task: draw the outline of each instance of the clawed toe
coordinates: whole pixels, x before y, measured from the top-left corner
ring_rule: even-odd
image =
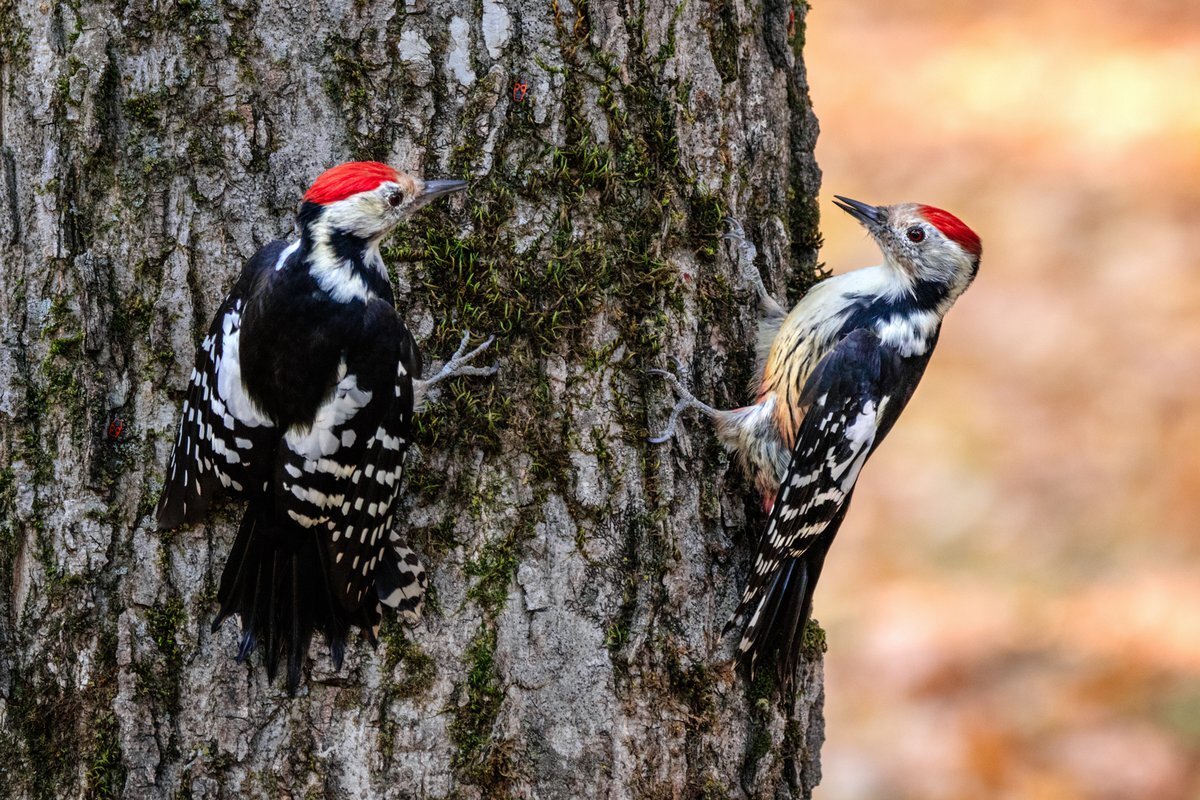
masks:
[[[485,367],[472,366],[470,362],[491,346],[495,340],[495,336],[489,336],[485,341],[468,352],[467,349],[471,335],[469,330],[464,332],[458,348],[435,375],[426,380],[414,380],[416,403],[418,409],[431,388],[442,381],[454,377],[483,377],[496,375],[500,369],[498,363]]]
[[[496,337],[490,336],[482,343],[468,352],[467,348],[470,337],[470,331],[465,331],[458,348],[435,377],[428,382],[433,383],[447,378],[462,375],[488,375],[495,374],[498,370],[498,365],[484,368],[469,366],[471,362],[494,343]]]
[[[743,281],[751,286],[758,297],[764,311],[768,317],[779,317],[786,316],[786,312],[768,292],[756,263],[758,252],[754,244],[746,237],[744,227],[740,221],[732,217],[728,217],[724,220],[727,230],[721,238],[735,243],[738,270]]]
[[[676,368],[676,373],[660,368],[651,368],[647,370],[648,374],[665,379],[672,388],[679,398],[672,410],[666,426],[659,434],[648,437],[647,442],[654,444],[662,444],[672,438],[680,415],[689,408],[695,408],[710,416],[717,414],[714,409],[696,399],[689,390],[685,382],[687,378],[687,369],[681,360],[674,356],[669,356]]]
[[[733,217],[725,217],[723,222],[727,229],[722,235],[723,239],[738,241],[745,241],[745,235],[744,227],[740,221]]]

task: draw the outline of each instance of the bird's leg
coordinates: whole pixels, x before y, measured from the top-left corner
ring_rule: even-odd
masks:
[[[676,393],[679,398],[670,415],[666,428],[659,434],[648,439],[649,443],[660,444],[666,442],[675,434],[675,427],[681,413],[690,408],[697,409],[711,418],[719,419],[724,412],[719,411],[695,398],[685,384],[687,377],[687,370],[679,359],[671,356],[678,375],[667,370],[657,368],[648,370],[649,374],[664,378]]]
[[[665,378],[680,398],[672,410],[666,428],[658,435],[648,439],[649,443],[658,444],[666,442],[675,434],[675,428],[681,413],[690,408],[698,409],[713,421],[717,438],[725,449],[739,460],[746,474],[754,477],[756,484],[764,499],[764,506],[769,509],[790,462],[791,448],[782,438],[774,417],[775,401],[774,394],[754,404],[730,410],[719,410],[697,400],[686,387],[686,369],[677,358],[672,357],[679,375],[660,369],[650,369],[650,374]]]
[[[733,244],[740,277],[754,289],[767,317],[781,319],[786,316],[786,311],[767,291],[760,272],[755,265],[757,250],[754,244],[746,237],[743,225],[736,218],[726,217],[725,222],[727,230],[721,238]]]
[[[414,390],[414,408],[420,409],[430,389],[439,383],[449,378],[463,376],[490,376],[498,373],[498,364],[487,367],[470,366],[470,362],[490,346],[495,339],[491,335],[481,344],[468,352],[466,352],[471,332],[465,331],[457,350],[438,372],[429,379],[417,379],[413,380]]]

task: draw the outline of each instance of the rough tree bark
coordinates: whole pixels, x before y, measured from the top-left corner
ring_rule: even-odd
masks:
[[[822,735],[820,637],[816,636],[794,701],[780,701],[769,683],[748,687],[729,667],[735,639],[718,636],[741,587],[762,520],[744,480],[698,421],[672,447],[648,447],[645,433],[663,422],[672,396],[644,371],[674,352],[692,364],[698,394],[730,407],[743,403],[753,363],[754,302],[718,238],[725,213],[741,217],[760,244],[769,285],[795,296],[816,272],[815,130],[801,57],[806,4],[736,0],[396,0],[0,0],[0,795],[7,797],[800,797],[816,783]],[[238,510],[227,506],[207,524],[160,535],[150,519],[197,340],[244,261],[268,239],[289,235],[298,195],[323,168],[349,158],[375,158],[433,177],[470,177],[470,196],[427,212],[392,238],[387,254],[405,316],[431,362],[451,352],[461,330],[496,334],[500,377],[449,386],[424,415],[411,467],[404,524],[432,574],[433,598],[426,623],[411,632],[389,623],[378,651],[357,640],[339,674],[316,644],[299,698],[267,684],[261,664],[235,665],[235,624],[209,634],[216,580],[232,540]]]

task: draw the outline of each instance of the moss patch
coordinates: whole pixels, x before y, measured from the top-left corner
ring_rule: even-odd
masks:
[[[805,661],[811,662],[817,660],[828,651],[828,646],[825,632],[817,620],[809,618],[802,634],[802,651]]]
[[[81,710],[79,699],[68,696],[49,675],[18,673],[8,700],[8,729],[0,737],[7,740],[3,749],[9,752],[8,758],[14,759],[18,777],[6,775],[13,770],[2,770],[0,780],[7,778],[17,786],[24,782],[19,779],[24,777],[33,798],[51,798],[57,796],[57,787],[71,783],[71,771],[78,759],[78,742],[75,724]]]
[[[400,681],[391,687],[392,695],[398,698],[418,697],[426,693],[432,685],[437,673],[436,663],[406,631],[405,627],[394,614],[384,615],[379,637],[384,647],[384,672],[390,674],[398,667],[403,667],[404,674]]]
[[[456,689],[457,708],[449,730],[451,740],[457,749],[452,760],[452,765],[465,781],[481,786],[485,797],[503,797],[515,772],[506,743],[493,740],[493,728],[503,702],[504,692],[495,670],[496,631],[493,625],[484,624],[468,646],[464,657],[468,667],[466,678]]]
[[[14,470],[8,466],[0,468],[0,594],[6,597],[11,597],[12,570],[20,542],[21,531],[15,515],[16,481]]]
[[[0,65],[12,66],[10,76],[22,71],[28,64],[30,45],[29,31],[22,24],[18,13],[16,0],[0,0]],[[0,89],[10,89],[14,87],[6,87],[0,81]],[[4,76],[4,70],[0,70],[0,77]]]
[[[181,601],[175,596],[157,604],[146,611],[146,622],[147,630],[157,649],[157,655],[136,663],[134,669],[138,677],[138,691],[161,710],[172,712],[178,708],[183,656],[178,641],[178,635],[187,617]]]
[[[102,709],[93,721],[92,743],[92,753],[87,772],[85,796],[89,800],[116,800],[123,795],[127,769],[122,759],[122,753],[119,742],[119,727],[115,715],[107,709]]]
[[[750,709],[746,753],[743,760],[742,773],[743,786],[753,785],[759,762],[772,750],[772,738],[768,727],[773,703],[777,693],[774,663],[760,663],[754,680],[745,685],[746,696]]]
[[[468,591],[468,598],[477,602],[485,608],[494,611],[501,609],[506,601],[518,564],[518,533],[512,530],[509,534],[485,543],[476,557],[468,562],[465,570],[467,575],[477,579]]]

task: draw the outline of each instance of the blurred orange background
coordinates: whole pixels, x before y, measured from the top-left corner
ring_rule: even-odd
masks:
[[[878,262],[878,253],[857,225],[828,202],[834,192],[872,203],[924,202],[951,210],[981,234],[985,252],[979,278],[947,318],[937,353],[910,407],[866,470],[818,590],[816,616],[828,630],[827,734],[819,799],[828,800],[978,798],[1200,798],[1200,249],[1200,2],[1026,1],[1000,3],[840,0],[817,4],[809,14],[805,54],[821,133],[823,260],[834,272]]]

